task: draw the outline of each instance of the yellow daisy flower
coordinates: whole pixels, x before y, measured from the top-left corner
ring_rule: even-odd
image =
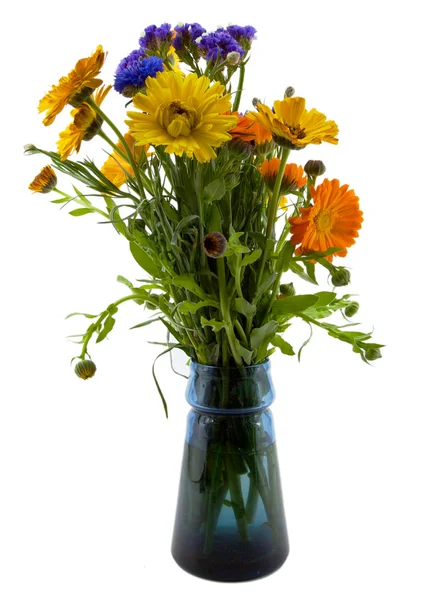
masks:
[[[172,70],[184,76],[184,75],[179,65],[180,65],[180,59],[176,52],[174,47],[170,46],[169,50],[168,50],[165,62],[169,64],[169,68],[165,65],[164,64],[164,68],[168,70]]]
[[[248,118],[260,123],[263,127],[272,133],[274,141],[278,144],[289,148],[300,149],[309,144],[320,144],[324,141],[333,144],[337,144],[339,140],[335,137],[338,133],[338,127],[334,121],[327,121],[326,116],[315,109],[308,111],[305,107],[305,99],[300,97],[287,97],[280,101],[274,101],[274,113],[271,108],[263,104],[257,104],[257,112],[248,112]]]
[[[88,58],[84,58],[79,60],[67,76],[60,79],[58,85],[53,85],[51,89],[40,101],[38,109],[40,113],[46,111],[46,115],[43,121],[44,125],[48,126],[54,122],[55,118],[64,108],[68,103],[75,107],[80,105],[95,89],[101,85],[102,80],[96,78],[102,68],[106,55],[103,50],[102,46],[99,45],[93,55]]]
[[[72,109],[71,114],[73,120],[64,131],[60,133],[60,138],[57,143],[58,153],[62,160],[66,160],[73,151],[79,152],[82,141],[89,141],[99,132],[102,124],[102,119],[89,104],[83,103],[79,107]],[[113,86],[102,86],[97,92],[92,95],[92,98],[99,106]]]
[[[128,174],[134,177],[134,172],[132,167],[129,162],[125,160],[122,156],[114,152],[114,153],[110,155],[102,167],[101,172],[109,181],[119,188],[128,181]],[[131,135],[129,131],[123,136],[137,164],[139,164],[142,156],[148,152],[149,145],[141,146],[137,147],[135,140]],[[117,147],[124,153],[125,151],[123,143],[119,140]]]
[[[211,84],[210,79],[204,76],[198,77],[195,73],[184,77],[172,71],[158,72],[155,78],[146,78],[146,93],[136,95],[133,100],[134,106],[144,112],[128,111],[130,119],[126,122],[138,145],[151,144],[155,146],[164,145],[166,153],[174,153],[180,156],[185,153],[189,158],[195,157],[199,162],[207,162],[216,157],[214,149],[232,138],[228,132],[237,122],[237,116],[222,114],[230,110],[231,106],[229,95],[223,95],[225,87],[218,82]]]
[[[29,186],[29,189],[34,192],[44,193],[48,193],[56,188],[57,182],[57,177],[55,172],[50,165],[44,167],[38,175],[34,179]]]

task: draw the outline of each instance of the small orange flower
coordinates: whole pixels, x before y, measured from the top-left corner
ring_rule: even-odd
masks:
[[[285,167],[281,185],[280,194],[287,194],[306,185],[307,180],[302,167],[295,164],[287,164]],[[259,169],[262,177],[267,186],[272,190],[275,184],[281,162],[279,158],[272,158],[274,159],[264,161]]]
[[[52,167],[48,165],[42,169],[40,173],[36,176],[29,186],[29,189],[34,192],[44,193],[48,193],[56,188],[57,182],[57,177],[55,172]]]
[[[353,190],[348,190],[348,185],[341,185],[338,179],[329,180],[325,179],[317,188],[311,187],[310,189],[314,204],[307,208],[300,208],[301,216],[289,218],[292,235],[290,242],[295,246],[300,245],[296,250],[296,254],[304,254],[310,251],[324,252],[330,248],[342,248],[339,252],[326,258],[331,261],[334,255],[339,256],[346,256],[348,247],[354,244],[363,220],[362,213],[359,208],[359,200]]]
[[[101,173],[112,183],[119,188],[128,181],[128,175],[134,176],[134,172],[132,167],[129,162],[124,159],[120,154],[113,152],[108,158],[101,169]],[[142,156],[148,153],[149,145],[141,146],[137,146],[135,140],[129,132],[128,132],[123,136],[137,164],[139,163]],[[125,149],[122,142],[119,139],[117,146],[121,152],[125,153]]]
[[[236,126],[229,132],[233,138],[239,138],[246,142],[252,142],[258,146],[268,143],[272,141],[272,134],[259,123],[254,121],[247,116],[247,113],[243,116],[236,112],[230,113],[238,116],[239,120]]]

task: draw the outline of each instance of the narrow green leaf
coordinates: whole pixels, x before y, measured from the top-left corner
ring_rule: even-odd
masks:
[[[282,353],[286,355],[293,356],[295,355],[295,352],[292,346],[285,340],[279,335],[275,335],[271,341],[272,345],[280,349]]]
[[[252,264],[257,261],[260,257],[262,253],[261,249],[256,249],[250,254],[242,258],[242,259],[240,263],[240,267],[244,267],[248,265]]]
[[[80,209],[75,209],[69,212],[70,215],[73,216],[82,216],[86,214],[92,213],[95,211],[91,208],[78,208]]]
[[[304,280],[310,283],[317,284],[315,277],[312,277],[309,273],[309,272],[306,273],[303,268],[299,263],[294,260],[291,260],[289,267],[290,270]],[[307,264],[309,263],[306,263],[306,269],[308,270]]]
[[[257,351],[256,360],[259,361],[266,357],[267,351],[267,347],[269,343],[270,343],[279,327],[279,323],[276,321],[270,321],[264,325],[259,328],[254,328],[251,333],[250,339],[251,349]]]
[[[234,307],[237,312],[244,315],[249,318],[253,317],[256,313],[256,306],[250,303],[243,298],[236,298],[234,301]]]
[[[127,279],[124,277],[120,275],[117,276],[117,281],[125,285],[130,289],[134,289],[135,286]]]
[[[211,202],[219,200],[225,195],[226,191],[226,187],[224,179],[219,178],[206,185],[203,191],[203,198],[204,202]]]
[[[152,323],[156,322],[160,320],[159,317],[155,317],[157,318],[150,319],[144,322],[138,324],[132,327],[130,327],[130,331],[131,330],[139,328],[144,327]]]
[[[130,244],[130,250],[132,255],[137,263],[150,275],[156,278],[159,278],[161,274],[159,268],[154,261],[137,243],[132,241]]]
[[[92,319],[96,318],[100,315],[87,314],[87,313],[74,312],[66,316],[65,319],[67,319],[73,316],[83,316],[87,318]]]
[[[115,324],[115,319],[110,315],[108,315],[104,322],[104,325],[102,330],[99,334],[96,340],[96,343],[98,343],[105,339],[108,334],[110,333],[113,328]]]
[[[196,282],[193,274],[184,274],[176,276],[172,279],[172,284],[178,287],[184,288],[190,291],[203,300],[209,300],[206,294]]]
[[[182,230],[191,222],[197,219],[199,220],[199,216],[197,215],[190,215],[188,216],[183,218],[178,224],[175,230],[171,240],[171,245],[175,246],[177,243],[178,237]]]
[[[275,315],[282,315],[295,314],[300,312],[317,303],[318,299],[317,295],[299,295],[295,296],[286,297],[275,302],[272,309],[272,313]]]

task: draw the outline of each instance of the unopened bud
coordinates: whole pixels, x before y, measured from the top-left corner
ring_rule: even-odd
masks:
[[[290,296],[294,296],[296,293],[293,283],[292,282],[287,284],[282,284],[280,287],[280,294],[285,297]]]
[[[333,274],[331,280],[332,284],[336,287],[347,286],[350,282],[350,273],[347,269],[343,268],[342,268],[337,269]]]
[[[381,353],[379,349],[380,348],[368,348],[365,353],[365,359],[369,361],[373,361],[378,359],[382,357]]]
[[[226,249],[227,245],[227,241],[225,237],[222,233],[216,232],[207,234],[204,238],[203,243],[203,249],[206,255],[212,258],[220,258],[224,253]]]
[[[253,152],[253,148],[251,143],[243,141],[239,138],[234,138],[227,143],[227,148],[231,154],[241,160],[247,160],[251,156]]]
[[[96,371],[96,366],[94,362],[90,360],[82,360],[76,364],[74,371],[76,375],[80,378],[85,380],[89,378],[93,377]]]
[[[344,313],[346,317],[350,318],[352,317],[358,312],[359,308],[359,303],[354,301],[349,304],[345,307]]]
[[[241,60],[241,56],[239,52],[234,51],[229,53],[228,54],[226,60],[228,65],[233,66],[237,66]]]
[[[257,107],[258,104],[262,104],[261,100],[259,98],[255,97],[252,99],[252,103],[254,107]]]
[[[295,95],[295,91],[294,87],[290,86],[288,87],[287,87],[284,93],[284,97],[286,97],[290,98]]]
[[[323,162],[319,160],[308,160],[304,167],[304,171],[305,171],[307,175],[314,177],[320,176],[324,174],[326,170],[326,168]]]

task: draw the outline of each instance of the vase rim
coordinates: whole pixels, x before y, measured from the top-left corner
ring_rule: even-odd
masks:
[[[243,367],[233,366],[219,366],[209,365],[195,361],[194,359],[191,359],[191,366],[194,365],[195,367],[202,368],[211,369],[219,371],[223,370],[229,371],[250,370],[257,369],[261,367],[266,366],[270,367],[270,361],[268,357],[264,361],[255,364],[242,366]]]

